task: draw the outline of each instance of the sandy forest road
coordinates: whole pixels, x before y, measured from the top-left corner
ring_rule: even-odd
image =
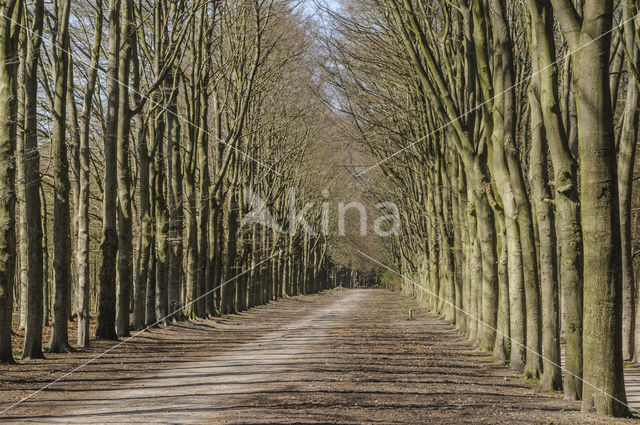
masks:
[[[413,321],[407,321],[405,309],[409,302],[397,294],[374,290],[344,291],[285,300],[221,322],[202,322],[196,327],[185,327],[171,334],[162,333],[163,344],[142,340],[120,355],[108,356],[7,413],[0,423],[190,423],[296,423],[318,424],[325,423],[487,423],[595,424],[636,423],[629,420],[614,421],[578,412],[578,404],[562,400],[561,396],[537,393],[512,372],[502,367],[484,353],[475,351],[449,326],[432,316],[418,312]]]

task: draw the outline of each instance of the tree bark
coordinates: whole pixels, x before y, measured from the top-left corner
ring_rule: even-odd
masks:
[[[99,276],[98,308],[96,337],[109,340],[117,340],[116,326],[116,262],[118,247],[118,238],[116,220],[117,179],[117,138],[119,98],[118,71],[120,44],[120,0],[109,0],[109,43],[107,103],[106,131],[104,137],[104,166],[103,223],[101,245],[101,258]]]
[[[554,173],[555,202],[556,212],[556,228],[559,250],[560,285],[562,293],[566,344],[565,349],[565,366],[567,373],[564,388],[565,397],[572,399],[581,399],[582,392],[583,355],[582,351],[583,315],[583,244],[580,213],[580,197],[578,192],[577,165],[571,153],[569,139],[560,114],[556,61],[555,46],[553,35],[553,16],[550,2],[537,0],[529,3],[532,28],[536,35],[538,50],[531,55],[537,60],[540,71],[540,98],[545,129],[550,150]]]
[[[129,160],[130,132],[129,82],[130,68],[135,28],[133,20],[133,2],[129,0],[122,0],[120,12],[121,16],[120,36],[121,46],[119,51],[118,70],[119,93],[118,98],[117,147],[116,151],[117,161],[116,173],[117,177],[118,249],[117,298],[116,321],[116,332],[119,337],[130,336],[130,317],[131,289],[133,277],[133,263],[131,195],[131,174]]]
[[[25,211],[27,230],[27,244],[26,249],[27,255],[24,259],[28,277],[28,314],[22,359],[36,359],[44,357],[42,350],[43,294],[43,239],[40,194],[40,165],[37,132],[37,91],[38,83],[37,78],[43,27],[44,7],[44,0],[37,0],[34,5],[33,21],[27,42],[27,50],[25,62],[24,87],[25,91],[24,154],[24,169]]]
[[[583,410],[590,410],[594,405],[598,412],[614,416],[622,416],[628,414],[624,384],[622,353],[622,306],[619,198],[617,183],[616,158],[609,78],[609,58],[613,9],[612,2],[605,0],[593,0],[584,4],[583,15],[581,19],[572,3],[567,0],[551,0],[564,34],[575,53],[573,57],[573,85],[577,109],[582,211],[582,226],[584,242],[584,317],[583,343],[584,379],[599,390],[587,385],[583,386]]]
[[[0,102],[1,106],[0,111],[0,196],[4,201],[0,203],[0,363],[14,363],[11,340],[11,330],[13,306],[13,289],[15,266],[15,229],[15,169],[16,135],[15,121],[17,112],[15,71],[14,56],[17,52],[17,41],[14,24],[16,16],[20,16],[21,3],[16,0],[0,0]]]
[[[636,358],[636,344],[635,340],[636,324],[635,317],[637,313],[635,304],[636,294],[633,264],[632,205],[633,179],[639,118],[638,109],[639,104],[638,83],[635,76],[629,76],[624,113],[623,124],[618,145],[618,178],[621,232],[623,310],[623,321],[622,325],[623,333],[622,347],[624,360],[631,360]],[[631,19],[636,12],[635,0],[627,0],[623,7],[624,32],[622,41],[626,46],[626,51],[629,55],[630,67],[640,68],[640,53],[635,39],[636,25],[635,19]]]
[[[237,245],[237,240],[236,235],[237,229],[236,225],[237,221],[237,195],[233,187],[229,189],[228,200],[227,233],[225,251],[224,272],[222,292],[222,309],[221,314],[231,314],[236,313],[235,292],[236,292],[235,281],[229,282],[234,276]]]
[[[180,291],[180,285],[182,270],[182,233],[183,211],[182,182],[182,167],[180,142],[181,138],[181,128],[178,120],[176,98],[178,94],[177,83],[178,75],[176,70],[170,83],[172,90],[170,97],[168,110],[166,116],[167,121],[168,155],[169,220],[169,240],[170,248],[168,259],[168,305],[170,314],[176,312],[181,308]],[[172,317],[173,320],[182,316],[180,314]]]
[[[69,169],[65,132],[66,117],[70,39],[69,34],[69,20],[71,0],[63,0],[59,5],[57,12],[57,39],[61,46],[56,48],[54,75],[55,86],[52,143],[54,186],[54,223],[53,227],[54,249],[53,265],[54,269],[54,312],[53,329],[50,341],[46,349],[49,353],[64,353],[72,350],[68,342],[68,315],[71,292],[71,267],[70,192]]]
[[[90,144],[90,132],[91,110],[96,83],[102,36],[104,16],[102,0],[96,0],[96,18],[95,29],[91,54],[91,60],[82,110],[81,121],[79,155],[79,192],[77,210],[77,220],[78,226],[77,249],[78,285],[77,300],[78,324],[77,347],[89,347],[90,343],[89,327],[90,319],[90,288],[91,284],[90,273],[90,220],[89,216],[91,175],[90,174],[91,159]]]
[[[541,381],[541,388],[546,391],[560,390],[562,386],[560,339],[559,295],[555,226],[554,219],[554,212],[550,205],[551,192],[547,184],[548,180],[547,148],[541,107],[539,99],[539,76],[534,76],[529,89],[529,97],[532,141],[530,155],[530,178],[539,244],[538,255],[540,271],[542,311],[542,323],[543,373]],[[537,61],[533,61],[533,75],[537,75]],[[535,33],[530,41],[535,49]]]

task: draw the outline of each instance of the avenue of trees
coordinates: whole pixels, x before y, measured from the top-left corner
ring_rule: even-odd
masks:
[[[13,363],[17,355],[29,360],[88,346],[94,337],[113,341],[159,322],[207,317],[238,312],[282,297],[322,291],[338,279],[324,234],[295,231],[297,217],[289,213],[320,193],[323,177],[306,164],[314,153],[314,141],[329,138],[326,110],[316,94],[323,90],[310,49],[313,43],[308,21],[298,2],[287,0],[50,0],[0,0],[0,251],[0,363]],[[241,219],[253,210],[252,214],[271,213],[283,231]],[[25,329],[24,347],[12,347],[12,318],[20,318],[13,328]],[[43,341],[43,326],[52,325],[50,341]],[[304,220],[319,225],[320,215],[308,214]],[[297,200],[289,196],[288,187],[299,187]],[[77,326],[77,341],[70,341],[71,326]]]
[[[387,253],[387,261],[403,275],[403,289],[464,332],[475,346],[491,353],[547,391],[563,391],[567,399],[582,400],[583,409],[614,416],[627,416],[623,362],[640,362],[640,299],[636,274],[638,196],[633,196],[640,103],[640,7],[635,0],[337,0],[322,10],[328,29],[317,32],[299,0],[0,0],[0,364],[88,347],[93,338],[116,340],[155,324],[230,314],[286,296],[317,292],[340,283],[351,284],[363,277],[355,270],[372,266],[352,246]],[[396,204],[401,212],[400,235],[383,238],[303,231],[301,220],[320,230],[327,226],[324,207],[304,209],[306,202],[327,206],[328,188],[343,196]],[[11,346],[15,329],[24,330],[23,348]],[[43,342],[43,328],[51,325],[51,337]],[[77,341],[70,341],[70,327],[77,326]]]
[[[489,351],[529,378],[539,379],[544,390],[563,390],[566,397],[582,400],[583,409],[618,416],[627,414],[622,362],[640,360],[640,345],[637,283],[634,278],[633,188],[638,119],[640,9],[634,0],[428,0],[352,0],[341,2],[339,13],[326,8],[333,28],[324,41],[330,57],[324,73],[333,81],[339,112],[351,118],[350,134],[379,167],[354,169],[360,179],[378,182],[369,190],[372,197],[396,202],[403,213],[402,235],[387,242],[394,264],[406,276],[403,287],[464,332],[479,348]],[[561,369],[561,343],[565,353],[565,370]]]

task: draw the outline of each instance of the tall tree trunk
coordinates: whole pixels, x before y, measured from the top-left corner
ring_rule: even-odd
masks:
[[[446,301],[445,318],[453,324],[455,321],[455,286],[453,246],[449,233],[446,227],[447,219],[446,215],[448,210],[446,207],[447,188],[443,187],[446,182],[445,161],[444,156],[440,151],[438,161],[438,166],[434,171],[435,187],[440,189],[436,189],[435,198],[435,202],[437,217],[440,252],[441,263],[440,270],[441,274],[440,287],[446,295],[440,298],[441,303]]]
[[[15,265],[15,187],[16,113],[16,101],[15,56],[17,52],[17,39],[15,35],[14,18],[20,15],[21,3],[16,0],[1,0],[0,5],[0,102],[2,106],[0,110],[0,197],[4,200],[0,205],[0,363],[14,363],[11,340],[11,331],[13,306],[13,289]]]
[[[206,9],[201,17],[200,26],[199,49],[203,55],[199,79],[199,87],[197,100],[199,104],[199,120],[200,126],[198,138],[198,166],[199,176],[197,210],[197,271],[196,280],[198,298],[196,312],[201,317],[207,316],[211,309],[208,304],[209,296],[204,296],[209,293],[210,283],[207,279],[207,273],[209,262],[209,238],[213,238],[213,234],[209,234],[210,195],[209,158],[209,126],[208,119],[209,115],[210,85],[210,69],[212,65],[210,54],[211,32],[211,26],[214,21],[209,19],[209,13],[215,14],[216,3],[212,3],[212,11]]]
[[[40,185],[40,201],[42,209],[43,225],[42,224],[43,243],[41,248],[43,253],[43,326],[49,326],[50,311],[51,309],[50,303],[49,264],[48,237],[46,221],[47,215],[47,208],[43,185]]]
[[[559,296],[557,268],[556,236],[555,232],[554,213],[550,205],[551,192],[547,184],[548,180],[547,147],[539,95],[540,90],[537,61],[533,61],[532,67],[533,77],[529,90],[529,96],[532,142],[530,154],[530,177],[539,243],[538,255],[539,259],[542,300],[542,343],[544,364],[541,382],[541,388],[546,391],[562,389],[560,338]],[[532,33],[531,41],[535,52],[535,34]]]
[[[139,209],[141,228],[139,238],[137,265],[137,272],[134,289],[132,329],[137,330],[143,329],[146,323],[146,314],[147,286],[150,275],[151,250],[153,241],[153,225],[150,188],[151,190],[150,173],[150,168],[152,164],[149,154],[147,138],[144,131],[139,131],[138,138],[139,180],[138,180],[140,204]],[[154,129],[151,128],[149,138],[153,139],[156,137]],[[142,121],[139,114],[137,120],[141,126],[145,124]]]
[[[83,105],[81,120],[79,155],[79,192],[77,210],[78,233],[77,246],[78,287],[77,298],[78,326],[77,347],[89,347],[90,343],[89,327],[90,317],[90,287],[91,283],[90,274],[90,232],[89,228],[90,182],[91,177],[90,172],[91,161],[90,144],[90,132],[91,110],[96,83],[102,36],[104,16],[102,0],[96,0],[96,19],[93,43],[91,54],[91,59]]]
[[[118,70],[120,46],[120,22],[119,18],[120,0],[109,0],[109,43],[107,103],[106,129],[104,137],[104,161],[105,173],[104,178],[103,223],[101,245],[101,258],[99,276],[98,309],[96,336],[98,338],[113,340],[117,340],[116,327],[116,262],[118,247],[118,238],[116,220],[117,179],[117,135],[118,123],[119,87],[118,82],[119,74]]]
[[[583,331],[583,252],[580,207],[577,178],[577,165],[572,156],[568,136],[560,114],[556,60],[552,10],[548,1],[535,0],[528,3],[533,31],[535,31],[537,50],[531,54],[537,60],[540,71],[540,100],[542,107],[542,113],[554,171],[555,204],[556,212],[556,228],[559,251],[560,284],[563,302],[565,337],[565,367],[567,371],[564,388],[565,397],[572,399],[580,399],[582,395],[583,347],[582,335]]]
[[[170,313],[178,312],[181,306],[180,301],[180,285],[182,270],[182,233],[183,211],[182,186],[182,166],[180,141],[181,137],[180,133],[181,129],[177,117],[177,83],[178,75],[176,70],[171,82],[172,91],[170,95],[169,106],[166,117],[167,121],[168,153],[168,167],[169,209],[170,218],[169,227],[169,237],[170,249],[169,253],[168,304]],[[177,319],[180,315],[172,318]]]
[[[156,251],[156,313],[157,319],[165,323],[168,314],[170,314],[168,300],[168,289],[169,245],[168,241],[169,233],[169,218],[165,193],[167,184],[165,168],[165,158],[163,140],[163,136],[165,129],[164,113],[156,115],[156,153],[153,164],[155,168],[155,197]]]
[[[37,78],[43,27],[44,7],[44,0],[35,0],[33,21],[27,42],[27,52],[25,62],[24,86],[25,92],[25,124],[24,160],[25,214],[26,218],[28,243],[26,249],[27,255],[25,259],[28,276],[28,314],[23,353],[23,359],[32,359],[43,358],[42,347],[43,293],[43,239],[40,194],[40,167],[37,132],[37,93],[38,83]]]
[[[135,283],[133,289],[133,306],[132,329],[139,330],[156,322],[150,316],[155,316],[155,276],[152,276],[151,267],[153,253],[152,249],[154,236],[152,197],[153,185],[151,178],[153,164],[149,153],[150,145],[152,152],[157,138],[155,123],[151,122],[149,129],[145,129],[146,124],[141,113],[138,113],[135,118],[135,125],[137,129],[137,145],[139,169],[138,176],[140,233],[139,233]],[[139,105],[140,99],[140,67],[137,49],[134,49],[132,57],[134,102]],[[153,294],[149,293],[150,286],[153,281]]]
[[[157,111],[154,115],[152,144],[155,152],[151,166],[154,177],[152,183],[155,200],[152,213],[155,218],[155,254],[152,250],[151,257],[155,258],[156,266],[155,311],[156,319],[165,324],[169,311],[168,297],[169,259],[169,213],[166,200],[167,186],[164,138],[166,127],[166,115],[164,111]],[[159,51],[167,38],[167,28],[163,25],[164,11],[163,2],[156,2],[154,13],[154,43]],[[159,76],[162,66],[162,61],[158,51],[154,60],[154,73]],[[163,82],[164,91],[171,90],[167,78]],[[159,94],[157,102],[165,102],[168,100]]]
[[[71,350],[68,341],[68,314],[71,292],[71,272],[70,195],[69,168],[67,153],[65,131],[67,100],[69,53],[70,42],[69,33],[70,0],[63,0],[59,5],[57,12],[57,39],[60,44],[59,48],[55,49],[55,68],[54,75],[55,87],[52,142],[54,185],[54,256],[53,260],[54,272],[54,312],[53,329],[50,341],[47,347],[47,351],[53,353],[65,353]]]
[[[197,301],[197,309],[198,315],[202,317],[207,315],[207,303],[208,297],[202,296],[209,291],[207,279],[207,270],[209,262],[209,252],[208,254],[209,240],[213,236],[209,234],[209,216],[210,212],[209,207],[210,180],[209,175],[209,143],[207,131],[201,130],[198,139],[198,148],[199,192],[197,210],[198,215],[197,219],[197,243],[198,247],[197,264],[197,289],[198,297],[202,297]],[[199,96],[200,108],[200,123],[202,128],[208,128],[208,123],[207,119],[209,111],[208,106],[208,95],[206,87],[208,77],[205,76],[204,84]]]
[[[463,299],[463,288],[466,283],[464,280],[464,268],[463,264],[464,254],[464,242],[462,236],[464,231],[463,227],[464,219],[462,195],[461,189],[464,185],[463,181],[464,179],[462,167],[460,165],[457,153],[451,153],[452,158],[450,163],[451,172],[450,176],[452,191],[452,205],[454,252],[453,254],[455,261],[455,304],[456,326],[460,332],[464,333],[466,330],[466,315],[464,314]]]
[[[156,184],[157,177],[155,164],[149,153],[156,151],[158,142],[162,143],[162,128],[158,134],[155,121],[150,124],[147,138],[145,128],[145,124],[140,112],[136,117],[136,127],[140,129],[138,133],[139,183],[139,194],[140,202],[139,209],[141,228],[139,238],[139,248],[137,257],[136,276],[134,288],[134,305],[132,326],[136,329],[155,325],[158,320],[165,316],[158,317],[156,307],[157,301],[157,279],[155,247],[155,239],[156,235],[154,221],[155,214]],[[136,55],[134,70],[139,76],[138,60]],[[136,83],[133,88],[138,91],[138,80],[136,76]]]
[[[19,329],[23,330],[27,327],[28,303],[28,231],[25,195],[26,188],[25,179],[25,123],[26,95],[25,84],[27,40],[27,25],[25,21],[25,13],[21,17],[21,27],[18,43],[18,53],[17,82],[16,149],[16,210],[17,218],[17,248],[16,267],[18,267],[17,284],[16,288],[19,292]]]
[[[133,277],[133,262],[131,200],[131,174],[129,160],[130,133],[129,84],[130,67],[135,29],[133,21],[133,0],[122,0],[120,12],[121,16],[121,43],[118,74],[119,90],[118,101],[119,99],[117,131],[117,173],[118,209],[118,263],[117,288],[116,332],[119,337],[127,337],[130,333],[130,317],[131,289]]]
[[[507,108],[510,101],[507,95],[509,91],[505,90],[509,73],[509,63],[506,56],[510,53],[508,34],[503,34],[507,30],[501,18],[503,4],[499,1],[491,0],[491,11],[487,11],[479,2],[473,2],[474,37],[479,84],[485,103],[483,110],[483,119],[490,138],[488,142],[489,164],[504,210],[508,263],[510,322],[510,335],[516,343],[512,344],[510,367],[519,370],[523,370],[525,353],[522,346],[528,343],[526,328],[527,323],[526,314],[524,272],[520,229],[518,225],[519,211],[516,199],[514,184],[507,161],[505,142],[508,136],[512,136],[511,126],[513,110]],[[489,65],[488,46],[486,28],[488,24],[493,31],[494,45],[492,49],[494,66],[493,71]],[[493,19],[489,22],[486,17],[488,12]],[[494,98],[493,93],[499,93]]]
[[[186,202],[186,222],[185,267],[186,286],[185,309],[184,313],[188,318],[192,319],[199,316],[195,301],[198,296],[197,279],[198,256],[197,245],[197,225],[196,192],[195,184],[197,145],[196,134],[198,131],[194,127],[189,129],[189,148],[184,158],[184,183]]]
[[[633,75],[628,82],[623,124],[618,145],[618,178],[621,232],[623,310],[623,334],[622,347],[624,360],[631,360],[636,357],[636,344],[635,340],[636,326],[635,316],[637,315],[635,302],[636,296],[633,265],[632,232],[632,217],[631,213],[633,180],[639,119],[638,108],[639,104],[638,83]],[[636,12],[635,0],[628,0],[624,2],[623,19],[625,23],[624,28],[623,41],[630,56],[629,60],[637,70],[640,66],[640,53],[635,39],[636,25],[636,19],[631,19]]]
[[[573,52],[573,85],[577,107],[582,211],[582,224],[584,243],[584,298],[583,343],[584,379],[596,388],[583,384],[583,409],[588,410],[595,406],[598,412],[615,416],[627,415],[626,398],[624,384],[622,352],[622,319],[621,314],[622,298],[619,201],[617,181],[615,144],[609,80],[609,58],[613,9],[613,2],[606,0],[593,0],[584,4],[583,17],[579,18],[573,4],[568,0],[551,0],[564,34]]]
[[[494,80],[499,81],[495,88],[497,93],[501,93],[495,103],[500,103],[503,129],[501,146],[504,151],[517,209],[517,220],[522,268],[526,305],[526,353],[525,372],[528,377],[538,378],[542,371],[542,363],[539,354],[542,348],[541,333],[541,314],[538,272],[533,225],[530,202],[526,191],[519,153],[515,142],[516,132],[516,90],[511,89],[515,83],[513,56],[513,45],[508,24],[506,4],[504,0],[491,0],[492,24],[496,58],[496,67],[499,72],[494,73]]]

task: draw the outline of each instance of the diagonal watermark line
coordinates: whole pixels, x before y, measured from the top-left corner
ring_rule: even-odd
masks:
[[[71,60],[75,60],[91,69],[95,69],[108,79],[123,87],[127,88],[131,92],[138,95],[160,110],[173,116],[186,125],[194,128],[204,133],[215,141],[220,143],[228,147],[239,154],[267,169],[278,176],[283,175],[270,166],[239,149],[227,141],[219,138],[208,130],[192,122],[158,102],[154,101],[150,96],[135,89],[129,85],[110,75],[98,66],[95,67],[76,57],[71,50],[66,49],[59,43],[53,42],[42,35],[36,34],[28,27],[0,12],[0,16],[19,27],[27,31],[28,34],[37,36],[51,47],[55,47],[68,54]]]
[[[454,304],[420,285],[397,271],[389,267],[376,259],[357,249],[354,250],[359,253],[371,261],[381,266],[414,285],[414,286],[457,310],[466,316],[480,324],[490,329],[513,343],[518,345],[549,363],[557,367],[562,371],[575,378],[615,401],[639,414],[640,410],[634,408],[610,394],[571,372],[553,361],[545,357],[544,355],[533,350],[522,343],[508,336],[502,332],[473,315],[458,307]]]
[[[266,259],[228,280],[204,294],[164,317],[158,320],[154,323],[135,333],[111,347],[105,351],[87,361],[62,375],[44,386],[18,401],[12,404],[0,412],[0,416],[22,403],[35,396],[58,382],[108,354],[124,344],[128,342],[180,312],[186,308],[242,276],[259,267],[273,258],[280,254],[280,250]]]
[[[429,133],[423,137],[416,140],[400,150],[386,157],[357,175],[359,177],[378,167],[382,164],[392,159],[411,148],[417,144],[442,131],[458,121],[477,111],[496,99],[508,92],[515,89],[529,81],[536,76],[554,66],[595,42],[606,36],[616,30],[621,30],[624,25],[640,16],[640,12],[633,16],[619,23],[597,37],[590,40],[584,44],[569,52],[552,63],[542,68],[490,98],[470,109],[464,113],[439,127]]]

